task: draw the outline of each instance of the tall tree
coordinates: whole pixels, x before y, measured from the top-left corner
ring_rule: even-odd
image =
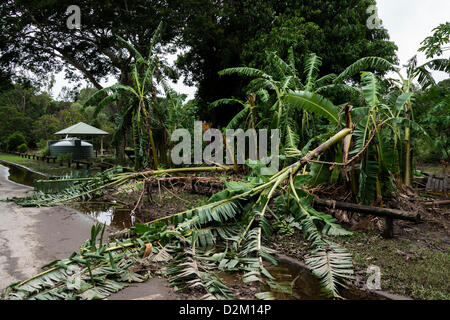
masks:
[[[187,1],[183,4],[184,24],[179,44],[186,45],[187,51],[178,60],[178,65],[187,77],[187,84],[197,82],[198,88],[197,96],[203,103],[226,97],[237,96],[245,80],[234,77],[218,77],[217,72],[224,68],[244,65],[263,70],[265,63],[266,51],[276,51],[281,58],[286,58],[288,50],[292,45],[295,52],[297,68],[301,70],[306,57],[312,52],[323,58],[323,67],[320,75],[342,72],[348,65],[365,56],[376,56],[384,58],[392,62],[396,62],[395,51],[396,45],[390,41],[386,29],[369,29],[366,24],[371,14],[367,12],[369,6],[377,4],[372,0],[353,0],[333,1],[317,0],[259,1],[255,0],[231,1],[198,0],[200,1]],[[225,124],[231,119],[233,113],[227,110],[222,113],[216,113],[215,117]],[[211,116],[205,113],[204,117]]]
[[[0,27],[0,65],[3,70],[10,70],[18,67],[28,69],[39,74],[44,74],[50,72],[60,72],[66,65],[66,76],[77,81],[80,77],[73,71],[77,70],[98,89],[102,89],[101,80],[110,75],[117,76],[122,84],[131,84],[129,76],[133,56],[119,45],[117,36],[127,39],[139,50],[146,55],[148,48],[148,42],[161,19],[170,20],[170,16],[165,13],[164,1],[152,0],[121,1],[115,0],[105,2],[101,1],[87,0],[77,1],[80,11],[81,24],[79,29],[70,29],[66,23],[74,13],[66,10],[75,2],[71,0],[48,0],[44,1],[26,0],[5,0],[0,5],[0,14],[3,18]],[[167,29],[162,38],[163,42],[172,39],[174,35]],[[174,26],[172,21],[168,26]]]

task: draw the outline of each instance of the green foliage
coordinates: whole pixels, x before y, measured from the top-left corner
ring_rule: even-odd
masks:
[[[116,84],[96,92],[85,102],[84,106],[95,105],[94,117],[96,117],[103,108],[114,101],[119,101],[124,104],[116,120],[116,131],[123,134],[127,129],[131,129],[134,152],[135,169],[148,168],[153,161],[153,168],[158,168],[160,157],[158,153],[157,142],[163,149],[161,156],[164,160],[164,154],[167,150],[167,129],[174,130],[174,123],[178,120],[174,116],[181,109],[184,98],[171,90],[165,82],[168,76],[174,71],[165,64],[163,59],[158,57],[156,47],[160,40],[162,29],[162,22],[153,34],[150,44],[147,58],[129,42],[118,36],[119,43],[130,51],[134,58],[134,62],[131,67],[131,85]],[[166,92],[166,98],[163,105],[157,95],[157,85],[162,85]],[[157,130],[162,131],[157,138]],[[113,138],[117,143],[117,135]]]
[[[65,161],[73,158],[73,154],[72,153],[68,153],[62,154],[63,153],[59,154],[58,153],[57,160],[58,161]]]
[[[26,153],[28,151],[28,147],[26,143],[23,143],[19,145],[16,149],[18,152],[22,153]]]
[[[422,46],[419,49],[419,51],[425,52],[427,58],[432,58],[435,56],[439,56],[443,54],[443,52],[449,50],[450,48],[449,46],[443,47],[450,42],[450,22],[446,22],[433,29],[433,34],[421,42]]]
[[[324,67],[316,78],[332,73],[339,74],[351,63],[365,56],[378,56],[394,62],[396,46],[390,40],[386,29],[369,30],[366,25],[369,14],[364,11],[376,1],[367,0],[334,2],[320,1],[289,1],[285,2],[248,0],[239,2],[225,1],[218,3],[206,0],[201,2],[186,1],[179,10],[187,15],[186,26],[183,30],[181,42],[189,48],[178,60],[177,64],[188,78],[188,83],[199,83],[198,97],[202,104],[202,118],[212,119],[215,124],[226,125],[240,109],[236,105],[226,109],[210,111],[206,107],[206,103],[225,97],[239,96],[240,88],[244,85],[244,81],[236,77],[217,77],[217,71],[233,66],[246,66],[256,69],[265,69],[267,63],[266,52],[275,52],[279,57],[286,58],[291,47],[295,56],[292,60],[298,71],[313,51],[322,58]],[[209,30],[206,35],[203,30]]]
[[[22,133],[25,136],[29,137],[31,134],[30,130],[29,130],[32,119],[25,115],[25,113],[21,112],[12,106],[5,107],[1,106],[0,109],[0,117],[2,120],[2,124],[0,127],[0,143],[3,149],[7,149],[7,140],[9,136],[18,131]]]
[[[41,156],[49,156],[50,154],[50,149],[48,145],[48,141],[43,139],[42,139],[37,143],[36,144],[38,148],[38,155]]]
[[[334,106],[332,102],[325,98],[317,94],[312,93],[307,91],[300,92],[288,95],[286,99],[287,102],[294,105],[299,108],[306,110],[310,112],[313,112],[326,118],[332,123],[337,124],[339,123],[338,109]]]
[[[19,151],[17,150],[19,146],[25,144],[26,147],[26,141],[24,135],[19,132],[16,132],[7,137],[7,141],[6,139],[7,150],[12,151]]]
[[[79,253],[74,253],[67,259],[57,260],[45,266],[46,270],[30,279],[10,286],[3,290],[0,296],[2,299],[17,300],[85,300],[103,299],[124,288],[132,282],[144,282],[149,276],[133,273],[127,269],[143,254],[143,244],[128,239],[120,242],[106,244],[102,243],[104,226],[98,224],[92,227],[91,238],[82,245]],[[139,250],[132,250],[135,246]]]
[[[319,278],[320,278],[326,293],[330,293],[335,297],[341,297],[336,289],[341,286],[345,286],[341,279],[352,279],[353,277],[351,254],[346,250],[333,243],[328,243],[328,247],[314,250],[306,259],[308,266],[312,269],[314,274]]]
[[[279,210],[287,208],[285,221],[289,221],[289,226],[295,226],[303,231],[305,237],[315,250],[325,250],[326,242],[321,235],[338,236],[351,234],[336,223],[335,218],[312,209],[312,198],[300,189],[310,178],[306,176],[297,177],[297,173],[303,168],[307,161],[303,159],[266,179],[256,179],[250,176],[247,182],[230,181],[226,183],[226,189],[211,196],[208,200],[189,210],[160,218],[144,225],[137,225],[134,229],[139,236],[136,241],[142,245],[148,241],[162,240],[163,245],[178,246],[180,254],[167,270],[173,285],[203,288],[206,294],[205,298],[232,298],[232,293],[212,271],[214,269],[243,271],[243,282],[275,280],[266,269],[263,262],[277,264],[272,255],[273,251],[264,245],[264,238],[272,234],[273,226],[267,215],[271,212],[269,205],[276,192],[282,193],[275,202]],[[89,199],[97,194],[102,194],[108,187],[121,185],[127,181],[144,177],[144,173],[122,173],[111,169],[90,177],[65,177],[61,179],[41,181],[36,181],[36,191],[33,197],[11,199],[17,203],[26,206],[53,205],[79,198]],[[351,273],[345,250],[340,248],[336,253],[343,253],[332,257],[333,263],[318,267],[311,263],[313,271],[317,268],[320,276],[323,272],[333,275],[322,281],[327,292],[338,298],[339,279],[342,275]],[[327,142],[323,149],[327,149],[348,134],[351,130],[344,130]],[[95,251],[95,239],[100,232],[100,228],[93,228],[89,246],[91,251]],[[226,244],[225,252],[220,249],[219,242]],[[215,244],[217,249],[207,251]],[[285,181],[287,188],[281,188]],[[228,256],[228,247],[231,251]]]
[[[64,128],[64,125],[61,120],[49,114],[45,114],[33,121],[32,130],[33,135],[41,139],[50,140],[54,133]],[[70,118],[70,120],[63,121],[69,126],[77,123],[76,120],[82,120],[79,118],[74,119]],[[65,111],[60,111],[63,112]]]
[[[423,161],[437,161],[450,157],[450,142],[448,138],[450,134],[449,130],[450,126],[450,84],[449,80],[445,80],[437,85],[432,87],[425,91],[417,93],[415,101],[415,120],[420,126],[426,129],[430,136],[431,144],[428,141],[421,133],[414,142],[415,150],[417,150],[419,159]]]
[[[124,173],[123,167],[115,167],[88,177],[77,173],[55,178],[48,180],[37,180],[35,183],[35,193],[31,196],[20,198],[14,198],[8,199],[22,206],[27,207],[51,206],[77,199],[87,200],[100,195],[107,191],[107,187],[119,184],[130,177],[131,173]]]

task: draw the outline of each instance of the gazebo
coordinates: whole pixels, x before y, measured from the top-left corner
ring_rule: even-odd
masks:
[[[101,140],[100,152],[102,156],[103,154],[103,137],[110,134],[107,132],[99,129],[82,122],[80,122],[76,124],[64,129],[53,134],[58,135],[63,135],[67,137],[74,136],[100,136]]]

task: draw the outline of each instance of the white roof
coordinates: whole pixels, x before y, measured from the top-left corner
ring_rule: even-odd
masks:
[[[109,133],[94,127],[82,122],[80,122],[76,124],[60,131],[56,132],[55,135],[92,135],[90,136],[99,135],[108,135]]]

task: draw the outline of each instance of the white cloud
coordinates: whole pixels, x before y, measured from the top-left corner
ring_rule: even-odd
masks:
[[[398,47],[397,54],[400,60],[400,64],[403,65],[412,57],[417,54],[419,64],[425,63],[427,60],[424,54],[417,51],[421,47],[421,43],[424,39],[432,34],[432,30],[440,24],[450,21],[450,1],[446,0],[377,0],[377,3],[379,16],[383,22],[383,26],[388,30],[391,40],[395,42]],[[433,74],[438,82],[449,77],[444,72],[434,72]],[[444,57],[449,58],[450,54],[447,52]]]

